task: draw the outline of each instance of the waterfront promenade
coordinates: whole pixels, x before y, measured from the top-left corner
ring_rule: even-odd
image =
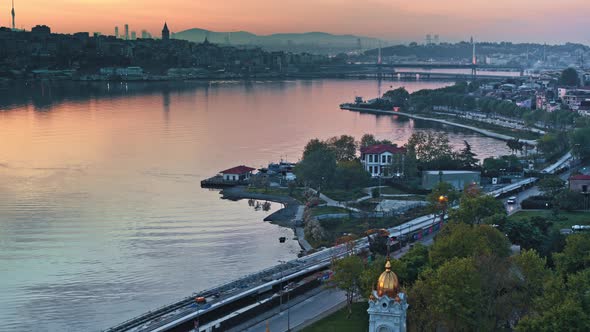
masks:
[[[442,124],[453,126],[469,130],[479,133],[485,136],[505,141],[513,140],[517,138],[511,136],[502,134],[496,133],[492,131],[471,126],[457,123],[450,121],[442,119],[432,118],[427,117],[403,112],[375,109],[364,108],[347,105],[342,105],[341,109],[353,111],[357,111],[378,114],[396,115],[408,117],[414,119],[441,123]],[[537,142],[534,140],[527,140],[521,139],[520,141],[530,145],[536,146]]]

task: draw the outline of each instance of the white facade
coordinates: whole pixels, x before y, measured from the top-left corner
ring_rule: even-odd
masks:
[[[250,173],[238,174],[227,173],[223,173],[223,180],[228,181],[237,181],[248,180],[250,177]]]
[[[367,171],[374,177],[382,176],[383,177],[401,177],[404,173],[404,162],[405,158],[403,154],[394,154],[390,152],[382,152],[384,153],[368,154],[363,154],[361,161]]]
[[[407,319],[407,309],[409,305],[407,303],[406,295],[400,292],[394,300],[385,295],[380,298],[375,290],[372,299],[369,300],[369,307],[367,311],[369,314],[369,332],[406,332],[407,328],[406,317]]]

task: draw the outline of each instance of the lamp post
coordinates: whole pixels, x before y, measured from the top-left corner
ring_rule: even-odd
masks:
[[[284,270],[285,269],[281,268],[281,277],[279,287],[280,285],[279,294],[279,313],[282,312],[282,306],[283,288],[283,284]],[[281,264],[286,264],[286,261],[281,260],[277,261]]]
[[[448,201],[448,197],[443,195],[440,195],[438,199],[438,201],[442,209],[441,216],[441,221],[444,225],[444,218]]]

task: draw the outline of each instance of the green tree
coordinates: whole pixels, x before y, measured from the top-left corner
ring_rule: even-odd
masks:
[[[417,280],[419,275],[429,266],[429,252],[427,247],[417,242],[404,256],[401,257],[400,261],[403,265],[404,268],[400,270],[399,278],[402,285],[410,286]],[[392,271],[396,272],[399,270],[392,269]]]
[[[590,327],[590,318],[578,301],[571,299],[566,299],[556,303],[541,314],[536,316],[528,316],[519,322],[516,328],[517,332],[579,332],[588,331]]]
[[[584,200],[583,196],[579,193],[571,191],[566,189],[567,190],[563,190],[556,195],[553,204],[555,204],[561,209],[567,211],[572,211],[582,209],[584,208]]]
[[[543,295],[543,286],[551,276],[551,272],[547,267],[547,260],[539,255],[535,250],[527,250],[525,249],[518,255],[512,257],[512,260],[523,282],[521,286],[522,294],[522,310],[520,314],[521,315],[527,314],[532,307],[535,298]]]
[[[571,136],[571,145],[575,156],[582,159],[588,159],[590,156],[590,126],[587,127],[575,129]]]
[[[387,91],[383,96],[383,98],[389,100],[391,103],[393,107],[399,107],[403,109],[407,108],[409,101],[410,95],[407,90],[403,87],[401,87],[396,89]]]
[[[450,183],[446,182],[438,182],[433,188],[431,193],[427,195],[427,200],[429,204],[430,210],[434,213],[440,212],[443,208],[447,208],[453,205],[460,198],[460,194]],[[442,195],[447,198],[447,203],[443,206],[439,200]]]
[[[580,82],[579,76],[576,70],[576,69],[570,67],[562,71],[559,81],[560,84],[570,86],[577,86],[581,83]]]
[[[449,212],[449,218],[452,222],[470,224],[472,225],[485,223],[485,219],[493,216],[497,214],[503,215],[507,214],[502,202],[489,195],[482,195],[480,192],[472,193],[465,191],[460,200],[460,204],[458,208],[454,209]]]
[[[524,145],[525,144],[518,139],[512,139],[507,141],[507,145],[513,154],[514,153],[523,149]]]
[[[378,144],[378,140],[375,139],[374,135],[370,134],[364,134],[361,139],[360,143],[360,147],[364,147],[371,146],[377,144]]]
[[[303,159],[304,159],[312,153],[317,151],[326,152],[329,148],[328,144],[316,138],[315,139],[311,139],[306,145],[304,149],[303,155]]]
[[[355,188],[364,187],[369,183],[371,176],[365,169],[359,160],[355,159],[350,161],[341,161],[337,163],[336,172],[334,178],[334,182],[336,187],[341,189],[348,190]]]
[[[560,177],[555,176],[551,176],[540,180],[538,183],[538,186],[543,195],[549,197],[556,197],[558,193],[564,189],[565,185],[564,181],[559,178]]]
[[[434,167],[441,169],[435,163],[453,154],[452,148],[451,148],[448,136],[444,133],[424,132],[417,132],[412,134],[406,146],[409,152],[416,156],[416,157],[421,164]]]
[[[356,295],[359,291],[361,274],[363,270],[364,266],[362,259],[359,256],[351,255],[338,260],[334,264],[334,275],[333,280],[335,285],[346,292],[347,304],[349,315],[352,313],[352,304]]]
[[[478,167],[478,165],[479,159],[476,158],[476,154],[472,152],[471,146],[465,139],[464,141],[464,147],[459,153],[457,156],[461,164],[461,168],[467,170],[474,169]]]
[[[575,234],[567,237],[566,241],[566,245],[563,252],[554,254],[554,260],[556,264],[557,271],[563,274],[575,273],[584,269],[590,268],[590,234]]]
[[[304,157],[297,165],[294,170],[296,176],[304,182],[314,187],[325,187],[331,185],[333,177],[337,169],[336,159],[331,149],[327,147],[322,147],[304,156]]]
[[[485,255],[494,255],[500,257],[507,257],[510,252],[510,245],[505,236],[497,230],[487,225],[479,225],[473,226],[465,224],[447,224],[439,234],[434,244],[431,248],[429,254],[431,266],[436,267],[455,257],[477,257]]]
[[[500,226],[501,231],[505,233],[513,244],[519,245],[525,249],[534,249],[538,250],[541,245],[543,244],[546,239],[546,235],[528,219],[520,220],[509,219],[506,223]]]
[[[334,154],[337,161],[349,161],[353,160],[357,158],[356,154],[357,150],[357,143],[354,137],[347,135],[342,135],[339,137],[333,137],[327,140],[326,143],[333,151]]]
[[[481,285],[474,258],[454,258],[441,265],[438,269],[424,273],[411,289],[408,294],[408,302],[413,304],[408,315],[411,324],[421,330],[436,330],[440,327],[450,331],[468,331],[477,330],[477,312],[481,305]]]

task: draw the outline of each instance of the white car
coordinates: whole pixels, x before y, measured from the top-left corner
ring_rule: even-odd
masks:
[[[513,197],[509,197],[506,202],[508,204],[515,204],[517,199],[515,196],[511,196]]]

